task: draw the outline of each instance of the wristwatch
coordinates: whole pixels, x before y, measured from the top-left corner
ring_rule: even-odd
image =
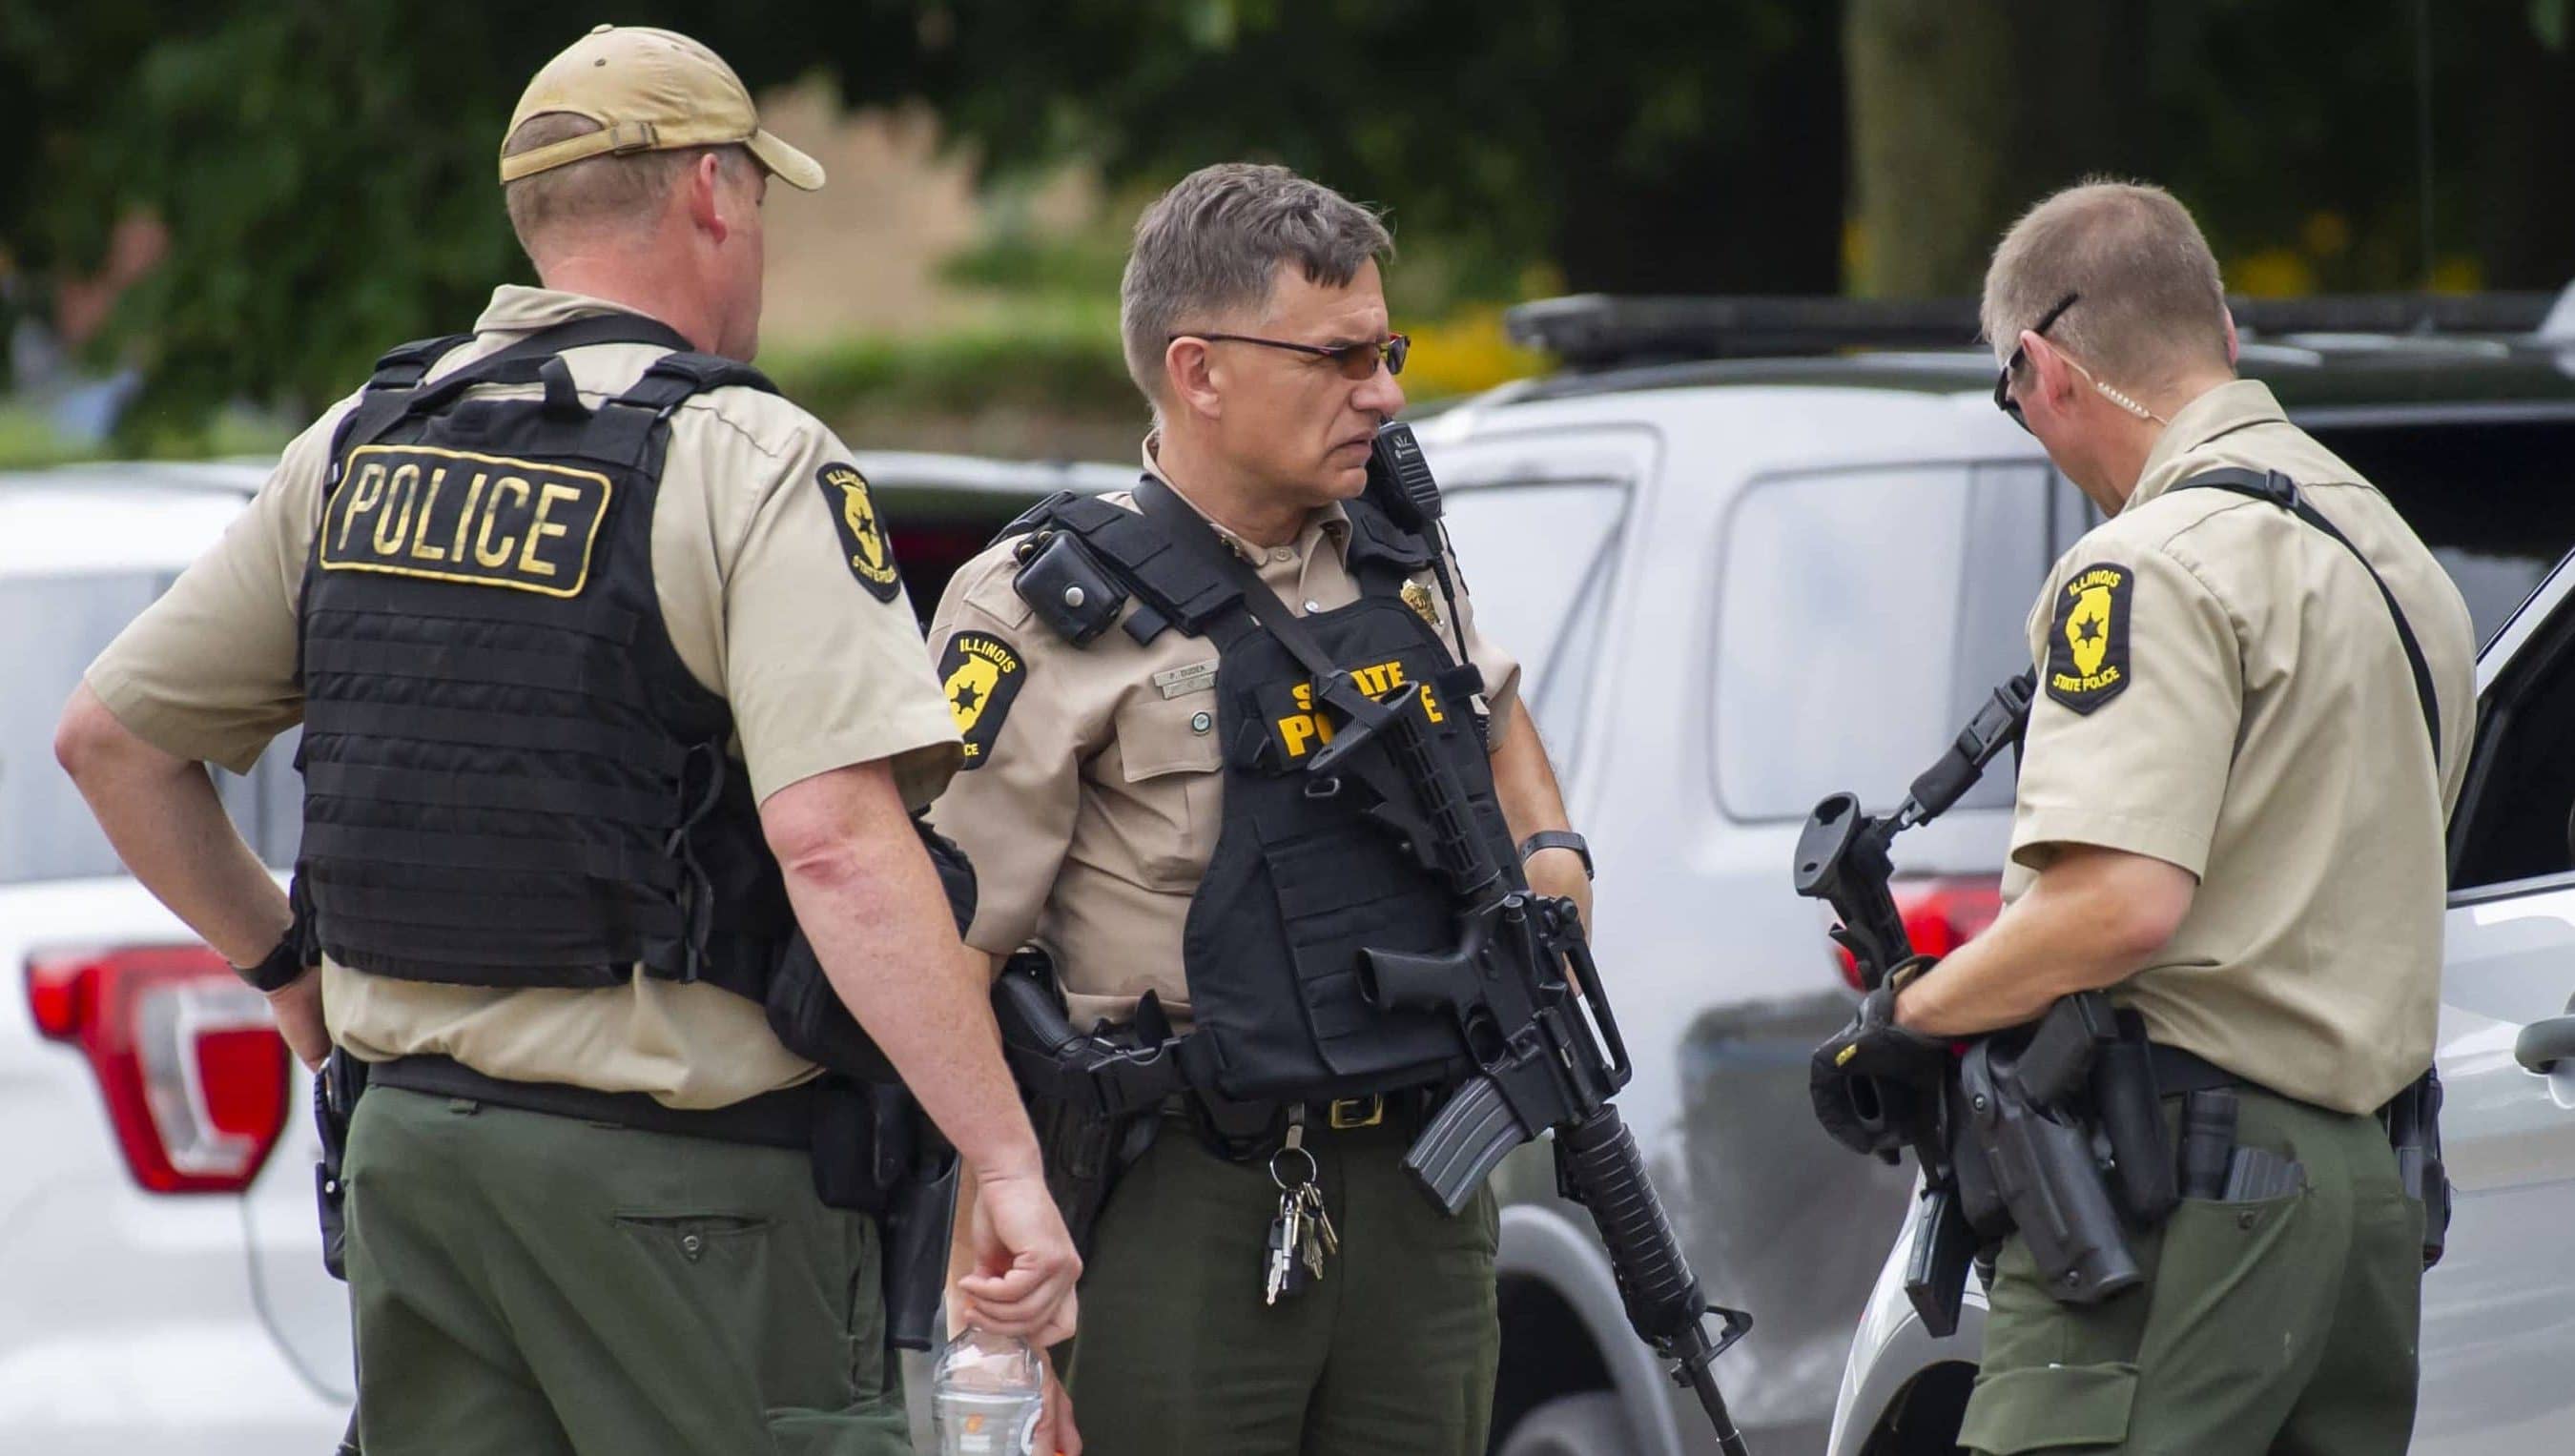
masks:
[[[294,982],[308,968],[303,953],[303,938],[300,925],[290,928],[266,957],[253,966],[232,966],[244,981],[263,993],[273,993]]]
[[[1581,835],[1570,830],[1557,830],[1551,829],[1534,832],[1521,841],[1518,847],[1523,861],[1539,850],[1550,848],[1569,849],[1579,857],[1588,880],[1595,877],[1593,862],[1585,840]]]

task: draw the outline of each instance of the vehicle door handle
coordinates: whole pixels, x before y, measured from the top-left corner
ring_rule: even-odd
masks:
[[[2575,1015],[2563,1015],[2533,1022],[2524,1026],[2516,1038],[2514,1054],[2520,1065],[2535,1073],[2551,1074],[2563,1063],[2575,1062]]]

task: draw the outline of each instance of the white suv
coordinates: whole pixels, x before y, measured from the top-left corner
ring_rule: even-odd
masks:
[[[262,465],[99,465],[0,477],[0,968],[14,983],[0,1003],[0,1124],[9,1127],[9,1157],[0,1164],[0,1450],[75,1456],[151,1450],[241,1456],[329,1452],[344,1430],[354,1390],[346,1294],[322,1269],[312,1170],[319,1155],[308,1079],[271,1027],[263,1000],[125,872],[50,750],[58,712],[94,656],[219,536],[267,475]],[[1026,505],[1054,489],[1116,489],[1130,477],[1109,467],[1008,464],[945,456],[862,454],[919,608],[934,605],[948,575]],[[283,879],[301,832],[301,790],[290,733],[246,776],[214,774],[235,824]]]
[[[92,657],[220,534],[265,476],[251,466],[85,467],[0,478],[0,966],[16,984],[0,1009],[0,1115],[11,1129],[0,1199],[0,1427],[9,1448],[67,1456],[152,1449],[213,1453],[327,1452],[342,1430],[351,1387],[344,1298],[319,1268],[311,1167],[317,1154],[306,1080],[271,1027],[263,1000],[125,872],[50,751],[55,718]],[[301,805],[288,740],[245,777],[215,774],[226,807],[271,866],[290,861]]]
[[[1844,788],[1885,809],[2002,680],[2027,667],[2024,618],[2047,567],[2098,517],[1990,402],[1993,362],[1982,350],[1868,351],[1866,339],[1970,338],[1972,310],[1805,301],[1561,301],[1521,314],[1519,325],[1574,363],[1563,374],[1495,391],[1420,426],[1482,623],[1525,662],[1524,690],[1599,865],[1595,950],[1638,1068],[1621,1104],[1709,1296],[1754,1314],[1752,1333],[1715,1368],[1754,1448],[1770,1456],[1823,1450],[1850,1341],[1906,1204],[1911,1174],[1846,1154],[1813,1126],[1805,1086],[1809,1049],[1846,1019],[1853,999],[1818,906],[1790,892],[1791,846],[1816,799]],[[2304,332],[2373,314],[2318,300],[2305,320],[2245,307],[2247,372],[2270,383],[2294,417],[2385,489],[2461,585],[2483,635],[2492,633],[2575,539],[2575,380],[2532,338]],[[1629,1332],[1588,1218],[1556,1198],[1547,1159],[1531,1151],[1500,1170],[1503,1352],[1493,1429],[1506,1456],[1712,1450],[1703,1419]],[[2539,1288],[2575,1203],[2501,1233],[2473,1190],[2508,1156],[2543,1187],[2549,1159],[2575,1146],[2575,1118],[2524,1106],[2528,1143],[2481,1146],[2471,1124],[2493,1066],[2531,1081],[2508,1057],[2517,1023],[2562,1009],[2575,981],[2572,959],[2477,962],[2493,984],[2480,1061],[2453,1073],[2453,1162],[2467,1192],[2442,1283],[2475,1286],[2566,1355],[2568,1285]],[[1944,951],[1996,914],[2012,782],[2006,761],[1944,818],[1899,840],[1899,899],[1919,945]],[[2569,933],[2518,900],[2467,910],[2483,947]],[[2546,843],[2562,871],[2568,792],[2557,793]],[[2562,1375],[2520,1389],[2556,1410]],[[2525,331],[2545,308],[2505,300]],[[2554,1094],[2575,1103],[2575,1070]]]

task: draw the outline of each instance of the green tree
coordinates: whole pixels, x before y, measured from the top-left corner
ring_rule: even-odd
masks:
[[[2565,0],[2508,0],[2436,5],[2410,0],[2356,6],[2319,0],[2119,0],[2070,7],[2033,0],[1845,0],[1845,55],[1854,157],[1855,292],[1886,295],[1973,293],[1994,238],[2030,202],[2089,173],[2142,176],[2170,185],[2194,211],[2242,283],[2348,291],[2414,289],[2432,278],[2491,287],[2556,288],[2575,270],[2575,199],[2555,184],[2575,130],[2575,56],[2565,42]],[[2427,200],[2422,152],[2428,129],[2431,189]]]

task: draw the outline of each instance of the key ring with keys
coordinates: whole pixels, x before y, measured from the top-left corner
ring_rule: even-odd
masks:
[[[1284,1193],[1295,1186],[1307,1186],[1315,1183],[1318,1173],[1318,1165],[1310,1151],[1291,1142],[1272,1154],[1268,1162],[1268,1168],[1275,1185]],[[1281,1159],[1290,1152],[1302,1158],[1306,1165],[1303,1175],[1292,1184],[1285,1178],[1281,1170]]]

